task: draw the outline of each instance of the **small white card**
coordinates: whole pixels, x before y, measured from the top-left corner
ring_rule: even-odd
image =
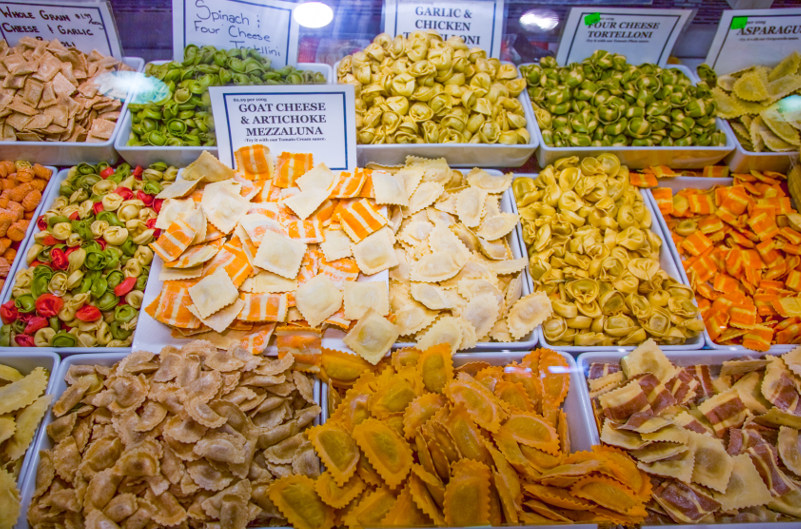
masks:
[[[48,41],[58,39],[63,45],[76,48],[88,54],[95,50],[105,55],[122,59],[122,51],[116,26],[108,3],[104,1],[34,0],[0,1],[0,36],[13,46],[23,37],[31,37]]]
[[[571,8],[559,45],[556,60],[561,65],[579,62],[590,56],[597,50],[604,50],[625,55],[629,64],[656,63],[664,63],[668,58],[678,37],[691,15],[691,10],[673,9],[628,8],[605,8],[599,7],[577,7]]]
[[[219,160],[234,168],[234,152],[241,147],[254,144],[263,144],[277,155],[284,151],[296,153],[312,153],[315,164],[323,162],[332,170],[352,170],[357,166],[354,86],[346,84],[331,85],[209,87],[214,118]]]
[[[463,38],[468,47],[478,47],[484,49],[490,57],[499,57],[503,30],[504,10],[504,0],[468,0],[464,1],[420,0],[386,0],[384,8],[384,32],[394,35],[408,36],[411,32],[431,30],[438,32],[445,39],[455,35]]]
[[[751,10],[727,10],[722,13],[716,33],[705,60],[718,74],[726,74],[755,64],[774,65],[794,50],[801,52],[801,7],[795,8]]]
[[[184,47],[190,44],[215,46],[220,49],[254,48],[262,55],[270,59],[273,68],[297,63],[298,27],[291,14],[296,4],[279,0],[173,0],[173,58],[178,61],[183,60]]]

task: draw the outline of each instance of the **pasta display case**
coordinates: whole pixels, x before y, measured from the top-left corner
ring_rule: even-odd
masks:
[[[752,2],[643,0],[565,2],[553,6],[516,0],[466,2],[227,0],[202,2],[118,0],[87,2],[0,3],[0,211],[0,529],[92,527],[286,527],[316,529],[376,527],[569,526],[585,528],[673,526],[788,529],[801,524],[801,113],[801,9],[790,0]]]

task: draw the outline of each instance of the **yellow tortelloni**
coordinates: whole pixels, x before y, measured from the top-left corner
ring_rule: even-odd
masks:
[[[97,345],[102,346],[107,346],[108,344],[113,338],[109,324],[105,321],[101,320],[95,323],[96,324],[95,337]]]
[[[151,219],[158,217],[158,213],[152,208],[144,207],[139,210],[137,218],[142,221],[146,222]]]
[[[103,206],[104,211],[116,211],[122,204],[124,200],[123,197],[115,193],[110,193],[102,197],[101,201]]]
[[[39,253],[44,249],[44,245],[37,243],[33,243],[26,253],[26,261],[29,265],[38,258]],[[40,232],[43,233],[48,233],[46,232]]]
[[[93,213],[93,206],[94,204],[91,199],[87,199],[80,203],[78,207],[78,213],[80,219],[84,219]]]
[[[101,179],[92,186],[92,191],[93,195],[101,196],[109,193],[117,188],[118,184],[112,180],[106,179]]]
[[[80,269],[76,269],[71,272],[68,276],[67,280],[66,285],[67,290],[71,290],[79,286],[84,278],[85,272]]]
[[[69,199],[66,197],[60,195],[55,198],[51,207],[44,215],[45,219],[47,219],[52,216],[61,215],[61,209],[65,207],[69,204]]]
[[[58,316],[63,322],[74,322],[76,311],[90,299],[90,292],[82,292],[84,293],[75,294],[67,293],[62,297],[64,304],[61,310],[59,311]],[[77,324],[73,323],[66,323],[71,327],[75,328]]]
[[[139,265],[145,266],[150,265],[153,259],[153,251],[147,246],[139,246],[134,253],[133,258],[141,264]]]
[[[30,292],[30,288],[33,278],[34,268],[26,268],[26,269],[18,271],[15,276],[14,285],[12,289],[12,297],[17,298]]]
[[[51,345],[52,340],[56,333],[54,329],[50,327],[44,327],[35,332],[34,337],[34,343],[36,347],[46,347]]]
[[[125,330],[131,331],[135,330],[138,320],[138,313],[135,317],[128,321],[121,324],[120,327]]]
[[[143,268],[141,263],[137,260],[132,258],[127,261],[124,266],[122,271],[125,277],[139,277],[143,272]]]
[[[618,345],[637,345],[650,336],[665,344],[680,343],[699,334],[703,329],[691,290],[666,274],[659,265],[661,240],[650,228],[652,219],[639,191],[629,184],[627,170],[614,155],[604,154],[593,158],[564,158],[543,169],[537,179],[517,178],[512,185],[520,214],[524,238],[529,254],[529,270],[536,289],[547,292],[552,300],[555,315],[543,324],[544,337],[549,344],[585,346]]]
[[[109,226],[103,233],[103,237],[107,243],[114,246],[118,246],[123,244],[127,240],[129,233],[127,229],[123,227],[115,226]]]
[[[106,230],[110,227],[109,223],[107,221],[99,220],[94,220],[90,226],[90,229],[95,239],[102,238]]]
[[[67,291],[68,278],[67,274],[63,272],[56,272],[50,279],[48,286],[48,290],[50,293],[63,298]]]
[[[72,233],[72,228],[70,222],[58,222],[52,226],[50,230],[50,234],[56,239],[61,241],[65,241],[69,238]]]
[[[138,219],[139,212],[142,207],[144,207],[144,203],[141,200],[135,199],[124,201],[117,211],[117,216],[121,222],[126,222],[133,219]]]
[[[84,248],[79,248],[71,253],[68,257],[68,267],[67,272],[70,274],[80,270],[84,263],[86,258],[86,252]]]
[[[142,305],[144,295],[143,291],[138,290],[134,290],[125,295],[125,302],[134,308],[139,309]]]

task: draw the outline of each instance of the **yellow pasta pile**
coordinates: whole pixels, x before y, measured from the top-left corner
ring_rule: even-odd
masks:
[[[729,360],[718,366],[701,364],[679,365],[672,362],[650,339],[617,363],[595,363],[589,367],[588,384],[602,442],[625,451],[636,459],[638,468],[652,476],[655,485],[649,505],[649,523],[725,523],[801,520],[801,489],[798,484],[801,473],[801,347],[783,355]]]
[[[704,331],[692,290],[668,275],[660,266],[661,239],[651,228],[652,219],[639,190],[630,184],[628,168],[613,154],[604,153],[596,157],[564,158],[543,169],[536,179],[519,178],[514,181],[513,188],[521,218],[524,239],[529,252],[529,271],[536,290],[544,291],[550,296],[555,315],[543,323],[543,332],[548,344],[584,346],[637,345],[651,337],[664,344],[680,344]]]
[[[327,470],[315,479],[294,475],[275,480],[268,489],[269,498],[297,529],[324,529],[342,525],[352,528],[388,526],[410,527],[593,522],[632,524],[641,522],[645,515],[644,503],[650,492],[650,482],[627,455],[615,449],[595,447],[589,452],[570,452],[567,420],[561,405],[569,390],[568,362],[558,353],[543,348],[532,352],[519,361],[496,367],[484,362],[471,362],[454,370],[448,344],[440,344],[424,350],[410,348],[399,350],[374,368],[358,357],[334,351],[324,351],[322,363],[334,412],[325,424],[308,429],[307,435]]]
[[[37,367],[25,376],[14,368],[0,363],[0,529],[10,529],[16,524],[20,508],[19,491],[16,484],[25,454],[33,438],[37,428],[51,401],[51,396],[44,395],[48,381],[48,373],[43,367]]]
[[[281,359],[255,356],[242,349],[220,351],[208,342],[194,341],[179,350],[168,346],[159,353],[133,352],[112,367],[79,363],[71,366],[66,375],[68,386],[52,407],[55,418],[46,429],[54,448],[41,452],[28,520],[32,528],[180,526],[190,524],[243,529],[249,524],[283,523],[267,497],[268,485],[278,477],[293,474],[317,476],[320,462],[302,432],[317,418],[321,410],[315,402],[313,378],[295,369],[292,354]]]

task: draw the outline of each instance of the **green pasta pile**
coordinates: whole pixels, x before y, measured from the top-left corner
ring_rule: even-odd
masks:
[[[174,61],[162,64],[148,63],[144,73],[166,83],[170,96],[160,101],[129,105],[132,123],[128,146],[216,146],[208,87],[212,86],[251,85],[325,84],[326,79],[322,73],[297,69],[291,66],[275,69],[270,67],[270,59],[262,56],[254,49],[219,50],[212,46],[189,45],[185,49],[183,62]]]
[[[93,165],[83,163],[71,168],[52,205],[37,221],[39,229],[26,256],[28,267],[16,273],[11,300],[0,306],[0,346],[43,347],[125,347],[130,345],[141,305],[153,255],[148,245],[157,237],[156,221],[162,201],[155,196],[176,178],[178,169],[159,163],[144,169],[124,163],[114,167],[104,163]]]
[[[653,64],[630,65],[625,56],[599,50],[582,62],[560,67],[552,56],[543,58],[539,64],[521,66],[521,73],[527,82],[529,94],[545,144],[556,147],[623,146],[720,146],[726,143],[725,134],[716,127],[715,104],[709,87],[703,81],[694,86],[690,79],[678,69],[660,67]]]

